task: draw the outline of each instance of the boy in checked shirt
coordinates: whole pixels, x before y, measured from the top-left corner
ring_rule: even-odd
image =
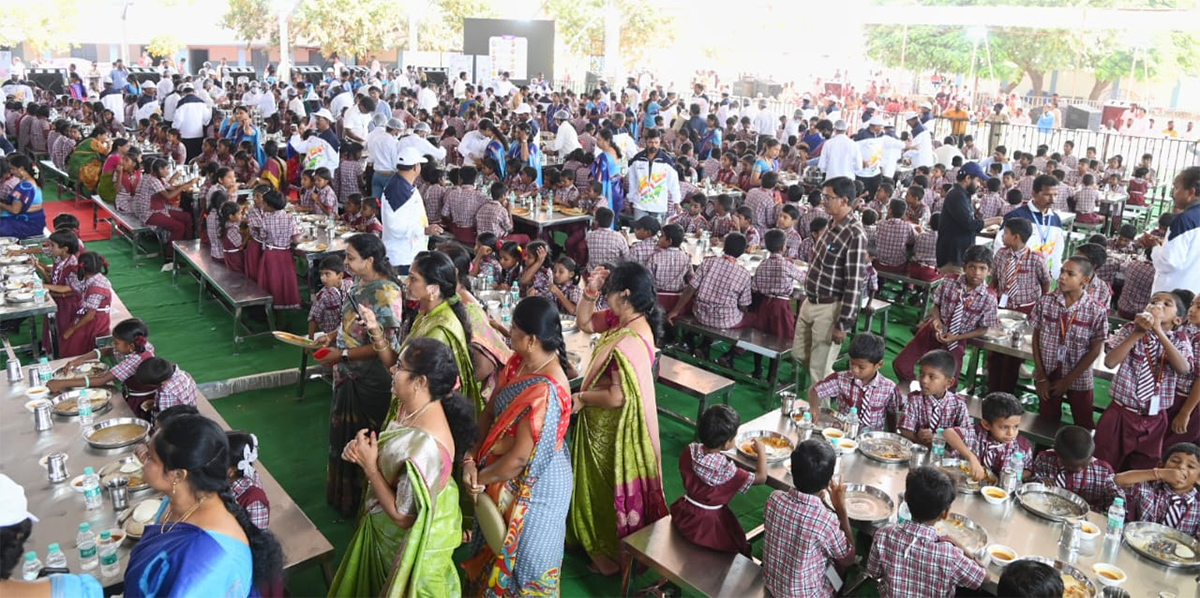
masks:
[[[952,598],[958,586],[977,590],[987,578],[987,569],[967,555],[967,551],[949,538],[940,536],[934,525],[947,517],[956,496],[955,483],[943,472],[928,465],[908,472],[906,479],[905,497],[913,520],[882,528],[876,533],[865,569],[866,574],[879,579],[878,593],[884,598]]]
[[[629,256],[629,247],[625,238],[620,232],[611,229],[614,216],[613,211],[605,206],[596,210],[594,220],[594,228],[586,234],[586,244],[588,260],[587,270],[590,271],[599,266],[627,261]]]
[[[1167,526],[1189,536],[1200,534],[1200,491],[1195,487],[1200,476],[1200,447],[1192,443],[1184,442],[1170,446],[1165,452],[1162,461],[1157,468],[1122,472],[1116,476],[1116,483],[1126,489],[1127,502],[1131,521],[1145,521]]]
[[[1108,462],[1094,458],[1095,443],[1090,431],[1080,426],[1071,425],[1060,428],[1056,434],[1053,449],[1040,452],[1032,464],[1032,481],[1063,488],[1072,492],[1084,499],[1094,512],[1105,513],[1117,496],[1125,496],[1115,481],[1115,474]]]
[[[725,238],[724,255],[707,257],[697,270],[689,286],[685,288],[676,306],[668,315],[668,320],[672,322],[681,315],[682,311],[694,298],[695,302],[691,307],[693,316],[703,326],[722,329],[737,329],[754,325],[754,316],[744,312],[751,304],[751,275],[737,260],[746,251],[746,238],[739,233],[731,233]],[[722,359],[730,363],[736,348],[735,344]],[[698,350],[707,361],[708,347],[704,346]]]
[[[877,251],[875,266],[878,270],[885,272],[904,275],[908,275],[908,255],[909,247],[915,243],[917,236],[914,226],[904,219],[907,211],[907,204],[901,200],[893,200],[887,206],[888,218],[877,225],[875,240]]]
[[[677,224],[668,224],[662,229],[658,244],[658,251],[650,255],[646,263],[647,268],[654,279],[659,304],[665,312],[669,313],[676,305],[683,290],[693,275],[692,257],[680,247],[685,237],[682,228]]]

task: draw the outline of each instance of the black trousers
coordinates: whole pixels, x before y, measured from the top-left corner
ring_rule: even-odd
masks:
[[[182,143],[184,144],[186,151],[186,162],[191,162],[191,160],[200,155],[202,151],[203,141],[203,137],[200,138],[182,139]]]
[[[872,177],[856,177],[857,180],[862,182],[866,190],[868,201],[873,200],[882,180],[882,174],[879,174]],[[879,215],[882,217],[886,215]]]

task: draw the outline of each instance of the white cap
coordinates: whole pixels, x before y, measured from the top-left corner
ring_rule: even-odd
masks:
[[[514,114],[531,114],[532,110],[530,106],[526,103],[522,103],[514,110]]]
[[[883,118],[878,115],[874,115],[868,122],[868,126],[884,126],[885,122]]]
[[[848,124],[843,120],[840,119],[835,122],[833,127],[835,131],[846,131],[848,128]]]
[[[0,473],[0,527],[5,527],[17,524],[27,519],[37,522],[38,518],[28,511],[28,504],[24,489],[7,475]]]
[[[425,162],[425,158],[420,151],[412,147],[404,147],[399,152],[397,159],[397,165],[412,166],[423,164]]]
[[[932,109],[932,105],[928,102],[922,102],[919,107],[922,109],[930,110]]]
[[[386,128],[398,131],[404,130],[405,126],[403,121],[396,117],[392,117],[386,121]]]
[[[417,133],[431,133],[432,131],[430,125],[424,122],[418,122],[413,126],[413,131]]]
[[[146,80],[141,83],[141,88],[144,90],[154,89],[155,90],[157,89],[156,84],[148,80]]]
[[[904,113],[903,118],[906,121],[919,118],[919,114],[917,112],[909,111]]]
[[[325,108],[322,108],[313,113],[313,117],[323,118],[331,122],[333,122],[334,119],[332,115],[329,110]]]
[[[384,125],[387,121],[387,117],[382,113],[376,113],[372,116],[372,122],[373,126],[380,126]]]

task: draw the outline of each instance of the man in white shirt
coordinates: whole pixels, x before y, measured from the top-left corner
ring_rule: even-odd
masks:
[[[337,90],[330,101],[330,112],[335,119],[342,117],[344,111],[354,105],[354,97],[350,90],[349,84],[339,84]]]
[[[413,134],[403,136],[399,138],[398,143],[401,150],[408,148],[416,149],[423,156],[432,156],[439,162],[445,160],[446,150],[447,149],[435,146],[428,141],[427,137],[431,132],[429,125],[423,122],[418,124],[414,127]]]
[[[932,143],[932,134],[921,122],[919,113],[909,112],[905,114],[905,120],[911,128],[911,138],[908,149],[916,151],[912,153],[912,166],[917,167],[925,166],[931,168],[934,164],[934,157]]]
[[[950,169],[954,156],[963,157],[962,153],[955,145],[953,137],[947,137],[942,145],[934,151],[934,155],[935,163],[944,165]]]
[[[261,114],[262,118],[266,119],[272,116],[278,112],[278,106],[274,88],[269,85],[259,99],[257,104]]]
[[[175,88],[174,82],[171,77],[168,75],[163,77],[156,83],[157,95],[158,98],[166,98]]]
[[[148,119],[150,115],[155,113],[160,112],[160,106],[155,96],[157,89],[154,83],[146,81],[141,84],[142,96],[138,98],[136,108],[134,114],[135,121],[139,121],[142,119]]]
[[[368,161],[374,165],[374,172],[371,182],[372,197],[380,197],[389,177],[393,174],[400,149],[396,137],[404,128],[403,122],[396,118],[390,118],[383,127],[377,127],[368,134],[365,146]]]
[[[493,88],[497,96],[500,97],[507,98],[516,88],[509,80],[510,74],[506,71],[501,74],[500,80],[494,82]]]
[[[845,133],[848,127],[846,122],[838,119],[834,124],[834,136],[830,138],[822,145],[821,154],[818,160],[818,167],[824,172],[826,180],[838,177],[844,177],[854,179],[857,171],[866,165],[861,156],[858,145]]]
[[[464,71],[459,73],[458,77],[454,79],[452,86],[453,90],[453,95],[455,99],[462,99],[466,97],[466,87],[468,83],[467,78],[467,73]]]
[[[572,152],[582,147],[578,139],[578,134],[572,125],[568,122],[571,114],[565,110],[559,110],[552,116],[557,123],[557,130],[553,144],[549,149],[556,155],[564,157],[568,155]]]
[[[205,127],[211,122],[212,114],[212,108],[194,93],[194,84],[185,81],[180,87],[174,112],[173,126],[180,131],[180,136],[187,152],[187,161],[190,161],[201,153]]]
[[[422,84],[417,96],[419,108],[426,111],[431,112],[438,106],[438,100],[437,95],[433,90],[430,83],[427,82]]]
[[[288,110],[290,110],[302,119],[307,116],[307,112],[304,103],[300,98],[296,89],[292,88],[287,88],[288,104]]]
[[[162,113],[164,121],[173,124],[175,111],[179,101],[181,98],[181,94],[176,91],[178,90],[173,90],[170,94],[166,95],[162,101]]]
[[[457,151],[463,156],[463,166],[475,166],[484,158],[487,146],[491,142],[489,138],[478,130],[472,130],[465,134],[457,147]]]
[[[769,108],[766,100],[759,100],[759,110],[752,120],[752,126],[758,135],[758,144],[761,145],[768,138],[775,138],[778,125],[778,120],[774,114]]]
[[[388,179],[381,196],[381,220],[384,228],[382,238],[387,251],[388,259],[400,275],[407,275],[416,254],[427,249],[429,236],[443,233],[441,226],[429,223],[421,194],[414,185],[425,159],[417,150],[409,148],[401,151],[397,156],[395,173]]]
[[[680,204],[680,193],[678,176],[671,156],[661,149],[661,136],[655,128],[645,131],[644,139],[647,149],[639,153],[630,160],[627,178],[627,203],[633,207],[635,220],[648,215],[662,223],[671,206]]]
[[[375,108],[375,103],[370,97],[359,97],[356,106],[346,111],[343,120],[343,132],[345,136],[360,143],[364,143],[367,137],[369,125]]]

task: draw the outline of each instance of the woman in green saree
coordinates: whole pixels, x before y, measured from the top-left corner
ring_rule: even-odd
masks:
[[[110,152],[102,164],[100,178],[97,184],[96,194],[111,204],[115,199],[120,182],[120,177],[137,166],[140,151],[132,147],[127,138],[117,138],[112,140]],[[126,158],[132,148],[136,153],[133,160],[127,162]]]
[[[448,346],[431,338],[411,338],[398,358],[393,387],[393,416],[379,434],[364,428],[343,448],[342,459],[361,467],[370,483],[355,534],[332,582],[328,596],[420,596],[440,598],[461,596],[459,577],[451,554],[461,541],[461,514],[458,503],[458,487],[451,475],[452,464],[474,443],[478,431],[473,407],[455,390],[459,372]]]
[[[583,545],[593,562],[591,568],[604,576],[619,573],[620,539],[668,514],[661,478],[662,472],[655,390],[652,370],[656,352],[655,345],[662,318],[651,273],[642,265],[629,261],[609,271],[603,267],[594,268],[576,314],[579,327],[584,333],[602,333],[583,376],[581,391],[573,395],[574,410],[579,413],[571,445],[574,482],[572,503],[568,519],[568,543]],[[602,293],[609,308],[597,312],[596,303]]]
[[[492,396],[497,387],[501,370],[513,354],[505,334],[493,327],[485,307],[473,294],[469,281],[472,258],[465,248],[457,242],[449,242],[438,245],[438,250],[450,257],[456,268],[458,275],[458,295],[466,308],[471,328],[470,350],[475,378],[480,383],[480,394],[485,402]]]
[[[67,172],[71,178],[80,182],[84,189],[85,194],[89,196],[96,192],[101,178],[101,172],[107,156],[111,150],[111,144],[108,130],[104,127],[99,125],[94,127],[89,137],[79,142],[68,158],[67,163]]]
[[[334,396],[330,417],[330,446],[327,461],[327,502],[347,517],[352,516],[361,504],[364,480],[361,469],[341,460],[342,448],[362,429],[380,430],[388,419],[392,378],[388,370],[395,362],[400,349],[402,304],[403,298],[400,286],[391,279],[393,269],[386,258],[386,250],[380,238],[370,234],[357,234],[347,240],[346,269],[354,275],[354,283],[349,292],[350,299],[344,302],[342,326],[338,334],[326,336],[325,348],[329,351],[316,361],[334,370]]]

